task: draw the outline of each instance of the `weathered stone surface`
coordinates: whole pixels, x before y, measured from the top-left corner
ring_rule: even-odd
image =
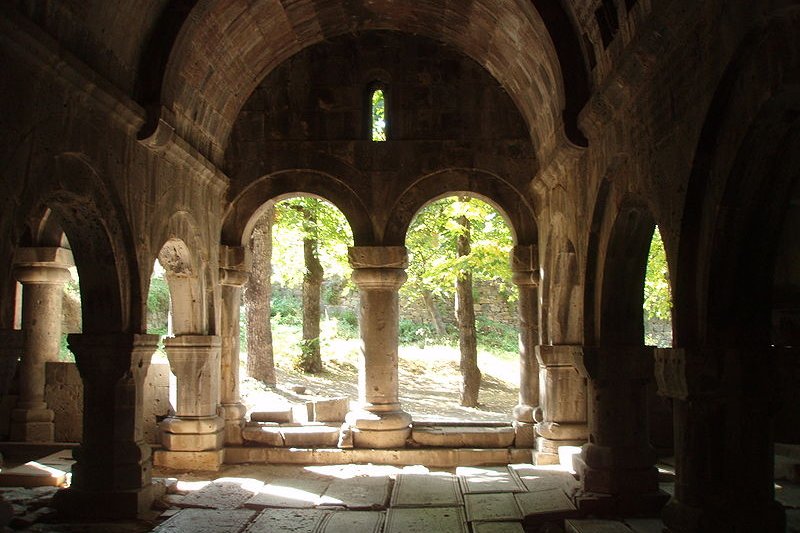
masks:
[[[513,427],[481,427],[459,426],[448,426],[444,427],[412,427],[412,439],[417,443],[424,446],[462,448],[503,448],[511,446],[514,442],[515,432]]]
[[[328,515],[327,511],[312,509],[264,509],[250,525],[247,529],[245,533],[315,533],[322,524]]]
[[[153,533],[215,533],[220,532],[239,533],[243,531],[250,520],[257,514],[250,510],[219,510],[197,509],[184,509],[179,512],[153,530]]]
[[[473,533],[524,533],[522,525],[518,522],[472,522],[471,525]]]
[[[517,502],[527,523],[532,522],[539,522],[559,518],[565,518],[573,516],[577,516],[577,510],[572,502],[560,488],[540,491],[519,493],[515,494]]]
[[[319,399],[313,400],[313,420],[319,422],[344,422],[347,413],[350,409],[350,400],[346,397],[339,398]]]
[[[449,474],[430,475],[418,474],[398,474],[396,477],[391,500],[391,507],[451,507],[463,504],[458,478]]]
[[[224,461],[224,450],[206,451],[197,452],[187,451],[156,450],[153,454],[153,465],[180,470],[187,470],[214,471],[218,470]]]
[[[512,467],[525,486],[528,491],[533,492],[552,489],[562,489],[565,493],[569,493],[578,488],[580,484],[571,473],[558,470],[549,469],[527,465],[513,465]]]
[[[268,446],[273,446],[277,447],[284,446],[284,438],[280,427],[274,426],[259,425],[257,426],[246,426],[242,431],[242,438],[246,441],[258,443]]]
[[[250,420],[254,422],[293,423],[292,409],[290,405],[284,409],[275,409],[267,411],[255,411],[250,414]]]
[[[565,533],[631,533],[631,529],[627,525],[622,522],[607,520],[578,520],[573,519],[565,521]]]
[[[319,506],[341,506],[351,509],[381,509],[386,507],[389,496],[390,481],[389,477],[374,477],[361,476],[347,479],[334,479],[320,499]]]
[[[380,533],[385,519],[385,513],[376,511],[339,511],[331,513],[325,521],[319,533]]]
[[[491,493],[469,494],[464,494],[466,516],[468,521],[509,521],[522,520],[523,516],[515,498],[515,493]]]
[[[38,487],[45,486],[60,486],[65,483],[67,471],[57,468],[39,463],[35,461],[31,461],[13,468],[0,470],[0,486]]]
[[[436,508],[392,508],[388,509],[384,533],[426,533],[435,532],[467,533],[468,531],[465,518],[461,507],[440,507]]]
[[[258,480],[243,478],[218,478],[211,483],[199,490],[188,493],[179,505],[183,507],[198,507],[216,509],[236,509],[242,506],[262,489],[264,483]]]
[[[292,427],[282,426],[280,430],[283,437],[284,445],[288,447],[336,447],[339,439],[340,426],[313,425],[315,426],[306,426]]]
[[[258,492],[245,502],[245,507],[257,509],[267,507],[308,508],[318,505],[323,494],[329,485],[328,481],[313,479],[295,478],[297,479],[281,479],[273,480],[263,485]]]
[[[526,488],[515,472],[507,467],[501,466],[494,467],[490,466],[483,467],[458,467],[456,473],[459,477],[462,487],[463,493],[512,492],[524,492]]]

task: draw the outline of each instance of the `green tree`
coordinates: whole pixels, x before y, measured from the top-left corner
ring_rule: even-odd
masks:
[[[352,241],[349,225],[343,215],[331,205],[316,198],[296,198],[276,204],[275,246],[273,279],[288,287],[302,286],[303,314],[303,334],[301,342],[301,355],[297,363],[298,368],[308,373],[318,373],[322,371],[321,349],[320,343],[321,289],[325,272],[339,273],[349,278],[349,266],[346,262],[347,247]],[[304,269],[296,268],[303,263]],[[302,241],[302,247],[296,245]]]
[[[654,231],[649,252],[644,287],[644,302],[643,307],[644,313],[646,337],[645,342],[661,346],[671,346],[671,315],[672,303],[667,260],[662,238],[657,226]]]

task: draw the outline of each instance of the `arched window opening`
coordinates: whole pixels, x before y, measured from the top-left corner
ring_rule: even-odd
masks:
[[[387,120],[385,92],[385,88],[377,88],[372,90],[370,97],[370,108],[371,112],[370,117],[370,137],[372,141],[381,142],[387,140]]]
[[[643,306],[644,318],[645,344],[661,347],[672,347],[672,327],[671,316],[672,302],[668,268],[665,251],[659,228],[655,226],[648,256],[644,290],[644,302]]]
[[[444,420],[479,421],[506,421],[518,400],[519,386],[519,353],[518,290],[510,281],[512,277],[508,258],[513,245],[512,233],[503,217],[493,206],[477,198],[449,197],[431,203],[418,212],[406,233],[406,244],[409,254],[408,279],[400,289],[399,362],[400,396],[403,407],[416,420],[433,422]],[[468,407],[475,398],[481,407],[479,412]]]

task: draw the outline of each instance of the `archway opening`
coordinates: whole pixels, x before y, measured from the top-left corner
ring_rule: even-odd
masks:
[[[358,295],[352,282],[347,250],[354,243],[349,221],[338,208],[323,198],[307,195],[291,195],[266,204],[260,211],[250,239],[253,265],[243,294],[241,359],[243,379],[241,383],[242,400],[251,411],[283,409],[325,397],[338,399],[346,413],[350,400],[356,400],[360,347],[357,313]],[[303,416],[302,409],[293,409],[292,419],[296,422],[310,421]]]
[[[671,318],[672,300],[667,260],[663,242],[659,228],[655,226],[648,254],[644,287],[644,344],[660,347],[672,347],[672,322]]]
[[[480,198],[465,196],[449,196],[430,203],[418,212],[405,235],[409,256],[408,279],[400,291],[400,398],[404,409],[411,414],[416,422],[440,420],[507,421],[518,399],[519,379],[519,355],[516,288],[511,282],[511,272],[508,259],[514,241],[511,230],[499,210]]]

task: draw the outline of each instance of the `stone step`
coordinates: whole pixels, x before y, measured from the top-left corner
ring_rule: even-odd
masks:
[[[294,424],[259,423],[255,424],[251,423],[242,430],[242,436],[245,441],[273,447],[311,448],[320,447],[336,447],[339,440],[340,424],[330,425],[318,423]]]
[[[528,463],[532,460],[531,449],[504,448],[500,449],[445,448],[366,449],[312,448],[296,448],[257,446],[242,446],[240,447],[226,447],[224,462],[228,464],[243,464],[247,463],[264,464],[363,464],[367,463],[391,465],[423,465],[439,468],[451,468],[468,465],[504,465],[516,463]]]
[[[422,446],[459,448],[460,447],[489,448],[506,448],[513,445],[515,436],[514,428],[510,426],[494,427],[470,426],[465,425],[457,426],[444,425],[428,426],[420,426],[415,424],[412,428],[412,440]]]
[[[294,421],[293,411],[291,405],[287,405],[284,407],[261,411],[253,411],[250,415],[250,421],[253,422],[284,423],[290,423]]]

